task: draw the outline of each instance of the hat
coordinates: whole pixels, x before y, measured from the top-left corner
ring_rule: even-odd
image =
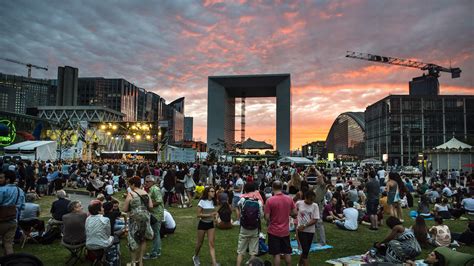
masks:
[[[223,204],[224,203],[228,202],[228,194],[226,192],[222,192],[221,194],[220,192],[219,199],[219,203]]]

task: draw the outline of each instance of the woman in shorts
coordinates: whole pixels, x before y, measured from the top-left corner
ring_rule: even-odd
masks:
[[[199,253],[204,240],[206,232],[208,236],[208,241],[210,253],[212,264],[214,266],[218,265],[216,261],[214,242],[215,240],[215,233],[214,222],[216,218],[217,214],[215,207],[217,204],[215,195],[216,191],[214,187],[210,186],[205,188],[202,195],[197,207],[197,217],[200,219],[198,225],[197,240],[194,254],[192,258],[194,265],[200,265]]]

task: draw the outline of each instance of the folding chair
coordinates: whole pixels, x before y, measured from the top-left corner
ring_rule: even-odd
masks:
[[[35,230],[33,230],[34,228],[30,225],[24,225],[20,223],[19,222],[19,226],[22,232],[23,237],[22,242],[21,248],[22,248],[23,250],[24,246],[29,239],[31,239],[37,243],[39,243],[35,238],[31,236],[31,233]]]
[[[80,259],[85,246],[85,242],[78,244],[73,245],[65,243],[66,242],[61,241],[61,243],[65,248],[69,250],[70,254],[70,258],[67,260],[65,264],[68,265],[69,263],[69,262],[73,261],[72,265],[75,265]]]

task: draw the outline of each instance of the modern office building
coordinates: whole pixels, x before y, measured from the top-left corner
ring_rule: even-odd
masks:
[[[56,102],[56,106],[73,106],[77,105],[78,97],[78,68],[67,66],[64,67],[58,67],[58,72]]]
[[[30,78],[25,77],[0,73],[0,110],[22,114],[26,114],[27,108],[38,107],[36,106],[48,104],[55,105],[55,98],[56,93],[49,80]]]
[[[83,106],[92,105],[105,107],[125,114],[124,121],[137,121],[138,115],[138,107],[139,87],[138,87],[124,79],[108,79],[101,77],[94,77],[92,78],[79,78],[79,92],[77,105]]]
[[[302,156],[305,157],[323,158],[327,158],[327,156],[326,141],[316,141],[309,143],[302,146]]]
[[[193,117],[184,117],[184,141],[192,141],[193,139]]]
[[[434,92],[430,95],[390,95],[367,107],[365,113],[366,135],[366,146],[365,153],[366,157],[374,157],[380,159],[387,153],[389,165],[416,165],[419,153],[442,144],[455,137],[459,140],[470,144],[474,143],[474,95],[438,95]]]
[[[335,156],[340,158],[361,159],[364,157],[364,143],[365,131],[364,112],[346,112],[339,115],[335,120],[331,127],[326,140],[327,153],[334,153]]]
[[[184,139],[184,105],[185,97],[180,97],[182,98],[177,99],[166,106],[167,113],[166,118],[168,122],[168,132],[167,132],[169,139],[169,143],[181,143]]]

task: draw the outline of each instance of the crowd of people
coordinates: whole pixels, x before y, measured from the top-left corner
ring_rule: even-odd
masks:
[[[405,177],[397,173],[370,167],[354,170],[343,168],[336,172],[313,166],[306,167],[257,164],[189,163],[132,162],[121,160],[104,160],[91,162],[77,161],[17,162],[3,162],[0,166],[0,234],[5,255],[13,253],[13,243],[17,229],[35,229],[44,241],[59,236],[66,247],[85,245],[89,257],[101,259],[109,265],[120,265],[120,238],[126,238],[133,264],[142,265],[144,260],[154,260],[162,255],[161,238],[176,231],[176,223],[165,207],[192,208],[193,199],[197,200],[196,212],[198,221],[195,247],[191,262],[200,266],[200,250],[207,236],[212,265],[219,265],[215,247],[215,231],[239,227],[236,255],[237,265],[241,265],[248,253],[247,263],[257,266],[261,262],[257,256],[266,251],[272,256],[274,265],[280,265],[282,260],[291,266],[291,255],[294,251],[290,243],[290,231],[294,230],[298,245],[299,265],[310,265],[309,250],[313,241],[324,247],[327,243],[325,227],[333,226],[342,230],[358,231],[361,224],[376,232],[385,223],[390,229],[390,234],[376,243],[363,258],[372,262],[405,263],[414,261],[423,248],[435,247],[439,248],[460,245],[471,245],[474,239],[473,222],[467,222],[466,232],[451,232],[444,219],[462,219],[463,214],[474,213],[474,188],[472,174],[456,171],[432,171],[429,180]],[[92,199],[85,212],[80,202],[68,200],[65,187],[86,188]],[[58,198],[51,206],[51,219],[45,223],[40,217],[40,207],[33,201],[46,195],[54,195]],[[447,261],[450,251],[436,248],[427,260]],[[404,227],[404,220],[415,218],[415,224],[410,228]],[[436,226],[427,229],[425,219],[435,219]],[[403,217],[402,208],[411,208],[410,217]],[[127,190],[125,199],[116,198],[117,192]],[[151,239],[151,246],[147,253],[146,241]],[[419,201],[417,209],[413,209],[415,198]],[[266,243],[261,243],[266,234]],[[122,210],[118,207],[123,200]]]

